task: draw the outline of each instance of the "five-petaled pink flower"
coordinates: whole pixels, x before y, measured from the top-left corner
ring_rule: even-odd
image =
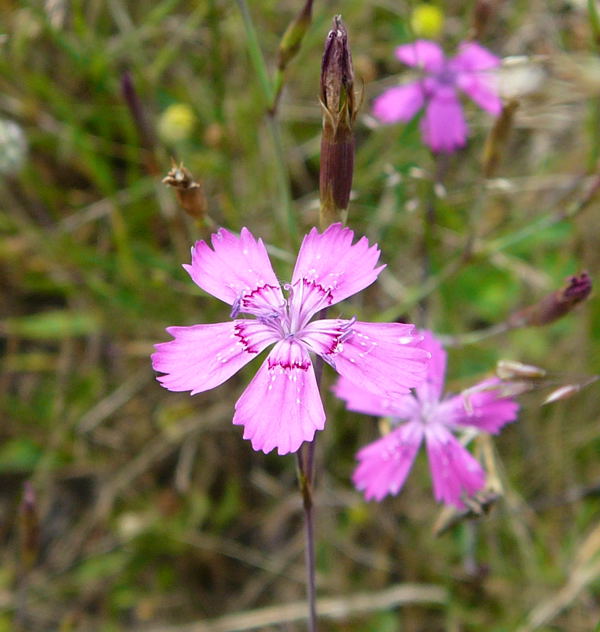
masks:
[[[380,251],[364,237],[353,245],[353,231],[334,223],[321,235],[315,228],[303,239],[290,284],[285,284],[286,298],[270,263],[264,244],[244,228],[239,237],[222,228],[212,236],[212,248],[202,240],[192,248],[192,263],[184,267],[199,287],[232,306],[231,322],[167,328],[174,340],[157,345],[152,358],[154,369],[165,374],[157,379],[169,390],[199,393],[220,385],[271,344],[275,345],[236,404],[233,423],[244,426],[244,438],[251,440],[254,449],[268,452],[275,448],[282,454],[296,451],[304,441],[311,441],[316,431],[324,428],[325,416],[310,356],[311,352],[320,356],[340,374],[374,392],[382,392],[391,397],[399,397],[424,380],[429,354],[419,346],[420,337],[413,335],[413,325],[394,323],[370,323],[338,318],[311,320],[322,310],[352,295],[373,283],[384,266],[376,267]],[[241,313],[255,318],[237,318]]]
[[[495,115],[501,113],[502,103],[497,93],[496,80],[493,70],[500,65],[500,59],[475,42],[463,42],[456,57],[447,59],[437,43],[425,39],[397,47],[395,52],[397,59],[424,72],[423,76],[413,82],[388,89],[375,100],[373,112],[383,123],[407,122],[425,106],[425,110],[421,123],[421,129],[425,143],[435,152],[451,153],[466,144],[467,127],[457,92],[459,88],[482,108]]]
[[[390,416],[395,427],[391,432],[360,450],[357,455],[359,463],[353,475],[353,481],[358,489],[364,491],[366,498],[380,500],[388,494],[397,494],[403,486],[423,439],[426,444],[436,500],[463,508],[462,498],[472,495],[484,486],[486,476],[481,466],[454,436],[452,432],[469,427],[489,433],[498,433],[504,424],[516,419],[518,405],[509,398],[503,397],[497,387],[500,382],[494,378],[483,381],[456,396],[442,398],[446,364],[446,354],[441,345],[429,331],[422,331],[424,338],[421,346],[430,352],[431,358],[427,380],[416,388],[415,393],[392,397],[381,394],[377,396],[365,391],[344,377],[340,378],[334,389],[335,393],[346,402],[349,409],[371,415]]]

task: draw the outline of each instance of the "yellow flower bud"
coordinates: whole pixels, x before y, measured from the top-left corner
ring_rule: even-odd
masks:
[[[444,19],[444,15],[441,9],[433,4],[425,3],[421,3],[414,7],[411,15],[410,22],[414,35],[419,37],[434,38],[438,37],[442,30]]]
[[[158,122],[158,133],[161,139],[167,143],[176,143],[188,138],[192,132],[196,123],[196,117],[190,106],[182,103],[169,106],[161,115]]]

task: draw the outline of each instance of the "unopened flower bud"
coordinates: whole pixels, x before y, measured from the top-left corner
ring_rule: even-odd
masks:
[[[288,26],[280,42],[278,52],[277,70],[273,82],[273,98],[269,108],[270,115],[274,115],[277,108],[283,87],[285,71],[289,63],[296,55],[300,48],[303,39],[310,26],[312,19],[312,9],[314,0],[306,0],[304,5],[294,19]]]
[[[352,184],[354,157],[354,145],[353,126],[358,109],[354,88],[352,60],[347,33],[339,15],[333,19],[333,28],[327,36],[322,63],[320,96],[323,114],[323,128],[321,144],[320,187],[321,210],[320,217],[321,228],[325,228],[336,221],[345,222]]]
[[[544,405],[569,398],[580,392],[585,387],[597,381],[600,376],[594,376],[581,383],[567,384],[553,390],[545,399],[541,404]]]
[[[282,71],[285,69],[289,62],[297,53],[300,47],[302,41],[311,23],[313,0],[306,0],[305,4],[299,13],[288,26],[279,44],[278,57],[278,69]]]
[[[410,25],[415,36],[431,39],[437,38],[441,33],[444,22],[444,15],[442,11],[438,6],[428,3],[420,3],[413,8],[410,19]]]
[[[203,189],[200,183],[195,181],[190,171],[181,164],[179,166],[173,163],[172,167],[165,178],[162,180],[164,184],[174,188],[180,206],[191,216],[197,219],[202,219],[205,217],[207,204]]]
[[[38,556],[40,540],[39,535],[39,523],[36,498],[34,490],[30,482],[26,481],[24,485],[23,497],[19,509],[19,522],[20,552],[21,562],[24,570],[29,570],[34,566]]]
[[[581,274],[569,277],[565,286],[543,297],[538,303],[512,314],[508,320],[509,327],[541,326],[551,323],[568,313],[579,303],[585,300],[589,295],[592,289],[592,282],[586,271]]]
[[[485,177],[489,178],[494,174],[498,166],[503,151],[506,145],[513,126],[514,115],[519,105],[517,100],[512,100],[504,104],[500,115],[496,120],[487,138],[484,146],[482,163]]]
[[[524,364],[520,362],[507,360],[499,360],[496,367],[496,375],[502,380],[513,380],[517,379],[534,380],[544,378],[547,373],[545,369],[532,365]]]

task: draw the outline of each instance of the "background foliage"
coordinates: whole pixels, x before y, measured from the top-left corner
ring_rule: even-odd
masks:
[[[230,422],[234,402],[255,365],[216,390],[192,398],[160,389],[149,365],[152,344],[166,339],[165,326],[226,320],[228,308],[200,292],[182,269],[192,243],[209,230],[182,213],[161,180],[174,155],[203,182],[213,222],[237,230],[244,225],[268,241],[281,278],[288,279],[299,237],[317,221],[320,112],[317,96],[322,46],[334,13],[343,12],[366,102],[357,123],[357,157],[349,226],[380,244],[387,267],[376,285],[339,308],[346,316],[408,320],[452,336],[487,328],[561,285],[565,276],[586,268],[594,278],[600,266],[598,201],[565,218],[583,198],[598,169],[600,130],[598,39],[584,1],[488,3],[493,9],[482,43],[501,56],[523,56],[506,70],[507,89],[519,94],[520,108],[496,177],[484,179],[479,159],[491,119],[468,106],[471,141],[465,151],[437,162],[420,142],[417,123],[379,128],[369,114],[370,102],[402,69],[393,56],[393,46],[411,39],[409,2],[374,1],[315,2],[314,19],[297,57],[290,63],[277,119],[284,156],[278,153],[268,128],[265,97],[249,56],[248,40],[237,4],[223,0],[2,1],[0,118],[22,126],[29,150],[20,167],[6,138],[1,153],[0,258],[0,538],[0,630],[247,630],[258,608],[274,606],[258,629],[303,629],[303,623],[290,623],[284,605],[304,598],[303,539],[293,457],[255,454]],[[376,421],[346,412],[328,395],[328,426],[318,437],[318,583],[320,596],[335,598],[342,620],[324,620],[321,629],[434,631],[591,630],[600,616],[600,566],[598,389],[592,385],[573,398],[543,407],[544,390],[522,396],[522,416],[494,443],[505,494],[484,518],[461,522],[437,538],[431,532],[441,510],[433,500],[423,458],[399,497],[367,505],[349,483],[356,449],[377,435]],[[499,358],[543,365],[556,385],[582,380],[599,371],[600,305],[594,296],[581,309],[548,327],[519,330],[450,349],[450,386],[458,390],[492,371]],[[254,0],[250,7],[264,56],[272,69],[281,35],[300,7],[300,1]],[[451,1],[441,5],[446,18],[442,41],[449,51],[470,32],[474,3]],[[35,560],[22,540],[29,532],[19,508],[25,479],[32,481],[40,523],[40,547]],[[131,72],[151,133],[142,138],[120,91],[124,71]],[[186,106],[170,130],[164,114],[173,103]],[[299,234],[285,224],[286,204]],[[443,188],[433,186],[435,173],[442,174]]]

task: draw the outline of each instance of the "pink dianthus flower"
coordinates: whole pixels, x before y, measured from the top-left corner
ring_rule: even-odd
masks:
[[[353,475],[353,482],[358,489],[364,492],[367,499],[382,500],[387,494],[397,494],[403,486],[423,439],[425,440],[436,500],[462,508],[464,496],[471,496],[484,486],[485,474],[479,463],[454,436],[453,432],[468,427],[494,434],[499,432],[503,425],[516,419],[518,404],[509,398],[503,397],[496,387],[500,381],[496,379],[485,380],[458,395],[444,398],[442,394],[446,367],[446,354],[441,345],[429,331],[421,331],[424,338],[421,346],[432,354],[427,380],[417,387],[414,393],[391,397],[366,391],[344,377],[340,377],[333,391],[345,401],[349,409],[371,415],[390,416],[395,427],[391,432],[360,450],[357,455],[359,463]]]
[[[199,287],[232,306],[230,322],[167,328],[174,340],[158,344],[152,357],[153,369],[165,374],[157,378],[170,391],[191,391],[192,396],[220,385],[270,345],[275,345],[235,405],[234,424],[244,426],[244,438],[251,440],[254,449],[269,452],[276,447],[279,455],[297,451],[302,442],[312,440],[316,431],[324,428],[325,415],[310,355],[318,354],[341,375],[369,390],[384,393],[389,397],[399,397],[424,380],[429,354],[419,347],[420,337],[413,335],[414,326],[400,323],[371,323],[339,318],[312,320],[320,311],[356,293],[373,283],[384,266],[376,267],[380,252],[376,245],[370,246],[365,236],[352,245],[354,232],[335,223],[321,234],[314,228],[304,237],[290,283],[283,286],[286,298],[274,272],[262,240],[257,239],[244,227],[239,237],[222,228],[212,236],[212,248],[202,240],[192,248],[192,263],[184,267]],[[237,318],[242,313],[253,318]]]
[[[475,42],[465,42],[460,45],[458,55],[447,59],[438,43],[426,40],[417,41],[397,47],[395,53],[397,58],[404,63],[422,70],[424,75],[414,82],[390,88],[381,94],[374,102],[373,112],[383,123],[408,122],[424,107],[425,111],[420,123],[424,141],[434,152],[451,153],[465,145],[467,138],[467,127],[458,94],[459,89],[466,93],[480,107],[495,115],[501,113],[502,103],[497,91],[496,78],[492,70],[500,66],[500,59]]]

